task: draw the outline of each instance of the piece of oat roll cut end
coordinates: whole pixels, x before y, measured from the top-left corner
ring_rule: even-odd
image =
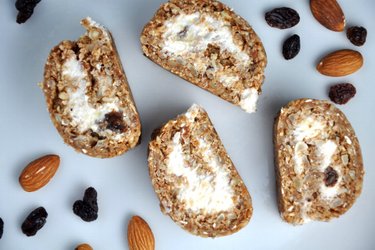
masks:
[[[343,113],[330,102],[310,99],[300,99],[291,102],[281,110],[275,121],[274,130],[275,162],[280,215],[288,223],[299,225],[312,221],[329,221],[346,213],[353,205],[360,194],[362,189],[364,172],[362,156],[359,142],[351,125]]]
[[[63,41],[51,50],[45,66],[44,80],[42,86],[46,99],[49,112],[54,125],[66,143],[78,151],[93,157],[106,158],[118,156],[135,147],[139,140],[141,133],[141,126],[139,116],[132,96],[131,91],[111,34],[106,28],[87,17],[81,21],[82,26],[88,31],[76,41]]]
[[[149,144],[149,152],[148,159],[150,176],[156,193],[159,199],[162,212],[170,216],[174,222],[184,229],[193,234],[203,237],[216,237],[229,235],[238,231],[247,225],[252,215],[253,208],[250,195],[246,187],[226,151],[205,110],[197,105],[193,105],[186,113],[168,122],[154,133],[153,137]]]
[[[261,41],[248,22],[234,12],[227,6],[218,1],[212,0],[194,1],[182,0],[171,0],[161,6],[152,19],[144,28],[141,37],[142,48],[145,55],[153,61],[167,70],[237,106],[249,113],[256,112],[257,104],[264,78],[264,72],[267,62],[266,54]]]

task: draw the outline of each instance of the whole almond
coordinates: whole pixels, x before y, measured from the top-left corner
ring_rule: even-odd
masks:
[[[20,175],[19,180],[20,184],[25,191],[29,192],[33,192],[45,186],[51,179],[55,174],[59,166],[60,162],[60,157],[56,155],[47,155],[33,161],[27,165]]]
[[[130,221],[128,225],[128,230],[127,234],[129,247],[130,250],[154,250],[155,248],[155,243],[154,236],[149,226],[146,221],[144,221],[141,217],[137,216],[133,216]]]
[[[333,31],[339,32],[344,31],[346,23],[344,14],[339,4],[336,0],[311,0],[310,3],[310,7],[313,15],[319,23],[320,23],[327,28]]]
[[[76,247],[75,250],[93,250],[93,249],[89,244],[83,243],[85,244],[81,244]]]
[[[323,58],[317,66],[317,70],[322,74],[327,76],[338,77],[349,75],[359,70],[363,65],[363,58],[360,52],[352,50],[344,49],[346,50],[339,50],[329,54]]]

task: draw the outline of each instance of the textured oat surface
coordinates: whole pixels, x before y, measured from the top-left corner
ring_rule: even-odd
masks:
[[[43,89],[52,121],[65,142],[73,147],[78,151],[91,156],[105,158],[117,156],[136,146],[141,133],[141,126],[139,118],[126,77],[119,59],[116,48],[109,31],[89,18],[82,20],[82,24],[87,30],[86,34],[80,37],[78,41],[63,41],[51,51],[45,66]]]
[[[260,40],[254,31],[246,21],[235,13],[228,7],[218,1],[208,0],[200,1],[172,0],[161,6],[151,21],[145,26],[141,36],[142,49],[147,57],[164,68],[192,83],[236,105],[240,106],[249,113],[256,111],[256,104],[264,79],[264,69],[267,63],[266,54]]]
[[[168,215],[180,226],[191,233],[204,237],[213,237],[229,235],[239,230],[248,224],[252,214],[252,208],[251,199],[246,187],[225,150],[206,112],[200,107],[195,105],[184,115],[170,121],[161,128],[156,130],[149,145],[149,154],[148,158],[150,175],[155,191],[160,201],[161,210]],[[179,147],[183,163],[178,169],[178,160],[173,161],[177,147]]]
[[[276,173],[279,203],[279,209],[282,217],[286,222],[294,224],[303,224],[311,220],[328,221],[343,214],[350,209],[361,192],[364,172],[361,152],[358,140],[350,123],[342,112],[329,102],[307,99],[300,99],[292,102],[282,109],[275,122],[274,134]]]

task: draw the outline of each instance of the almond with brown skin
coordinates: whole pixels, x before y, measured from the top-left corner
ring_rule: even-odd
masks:
[[[344,31],[344,30],[346,23],[344,14],[339,4],[336,0],[311,0],[310,3],[310,7],[313,15],[319,23],[320,23],[327,28],[333,31],[339,32]]]
[[[344,49],[346,50],[339,50],[329,54],[323,58],[317,66],[317,70],[322,74],[327,76],[338,77],[349,75],[357,71],[362,67],[364,62],[363,57],[360,52],[352,50]]]
[[[47,155],[33,161],[27,165],[21,174],[19,178],[20,184],[25,191],[29,192],[33,192],[45,186],[52,178],[55,174],[59,166],[60,162],[60,157],[57,155]]]
[[[85,244],[81,244],[76,247],[75,250],[93,250],[93,249],[89,244],[83,243]]]
[[[144,221],[141,217],[137,216],[133,216],[130,221],[128,225],[128,230],[127,234],[129,247],[130,250],[154,250],[155,248],[155,243],[154,236],[149,226],[146,221]]]

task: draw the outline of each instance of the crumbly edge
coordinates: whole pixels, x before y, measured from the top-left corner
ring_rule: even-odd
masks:
[[[229,167],[231,179],[236,181],[233,187],[234,191],[234,200],[236,200],[234,209],[206,215],[201,213],[197,214],[186,209],[184,204],[178,200],[173,192],[173,185],[174,181],[179,181],[177,177],[166,174],[168,155],[167,148],[175,133],[181,131],[181,125],[187,123],[186,117],[182,115],[176,119],[170,121],[160,128],[155,130],[149,145],[148,161],[149,165],[149,172],[154,189],[160,201],[160,205],[162,212],[169,215],[179,226],[193,234],[203,237],[216,237],[229,235],[238,231],[247,225],[252,215],[253,208],[250,195],[246,187],[229,157],[206,112],[202,111],[197,117],[195,122],[199,122],[204,134],[212,138],[212,144],[214,150]],[[193,153],[197,151],[194,146],[194,139],[198,138],[193,138],[190,149]],[[184,128],[188,127],[185,124]]]
[[[346,130],[340,132],[337,140],[343,142],[345,135],[349,137],[352,142],[354,149],[354,153],[346,152],[349,156],[350,161],[348,166],[341,166],[346,174],[342,175],[348,178],[348,171],[355,171],[355,178],[350,181],[349,186],[346,186],[350,194],[339,195],[341,199],[345,200],[342,206],[331,208],[319,200],[312,200],[312,208],[308,214],[311,220],[318,221],[329,221],[342,215],[351,208],[361,193],[362,189],[364,172],[362,156],[359,142],[351,125],[343,113],[329,102],[309,99],[299,99],[291,102],[282,109],[275,119],[274,128],[274,141],[276,182],[278,201],[278,206],[282,219],[286,222],[295,225],[300,225],[304,224],[304,220],[299,214],[301,206],[296,205],[295,198],[301,199],[301,193],[298,192],[293,179],[296,175],[293,169],[294,165],[286,162],[287,157],[293,161],[293,157],[294,151],[282,151],[286,145],[281,144],[281,139],[286,132],[283,126],[287,125],[286,131],[291,125],[287,116],[291,111],[302,110],[306,108],[306,102],[309,103],[307,108],[320,108],[321,114],[325,114],[330,111],[329,119],[333,120],[339,127]],[[291,207],[295,208],[290,211]],[[340,142],[339,146],[343,146]]]
[[[139,117],[127,79],[124,71],[113,39],[109,31],[101,26],[92,26],[87,20],[83,20],[82,25],[86,27],[88,33],[93,32],[100,37],[91,38],[86,34],[76,41],[63,41],[51,50],[45,66],[44,79],[42,88],[45,96],[49,113],[52,121],[65,143],[73,147],[77,152],[81,152],[93,157],[104,158],[114,157],[122,154],[139,144],[141,133],[141,125]],[[65,106],[61,98],[65,84],[62,80],[61,73],[64,60],[70,56],[76,54],[77,58],[85,60],[83,67],[89,72],[96,66],[89,64],[90,56],[101,57],[103,60],[103,68],[110,64],[111,70],[109,74],[120,82],[118,87],[112,87],[110,95],[114,93],[122,103],[121,108],[131,119],[132,126],[122,141],[113,140],[109,137],[103,140],[96,134],[87,131],[82,134],[74,127],[69,124],[63,126],[62,121],[70,121],[71,117],[67,114],[63,114],[62,111]],[[98,50],[94,51],[92,55],[87,51],[92,39],[103,39],[104,36],[109,36],[110,42]],[[93,76],[89,74],[92,85],[87,93],[89,97],[89,101],[94,107],[104,100],[95,100],[95,94],[97,87],[93,82]],[[113,137],[117,134],[113,132]]]
[[[198,76],[187,66],[183,66],[171,60],[162,59],[160,55],[160,48],[154,43],[160,39],[161,34],[156,34],[155,30],[162,25],[168,19],[178,15],[182,12],[190,14],[198,11],[218,15],[231,23],[234,40],[236,44],[240,44],[253,61],[247,73],[242,73],[240,77],[243,80],[236,85],[239,90],[243,90],[249,88],[255,88],[260,95],[262,85],[264,81],[264,70],[267,64],[267,57],[262,42],[246,20],[236,14],[228,7],[220,2],[212,0],[205,0],[201,1],[195,0],[191,1],[183,0],[172,0],[167,3],[163,4],[149,23],[145,26],[141,35],[141,43],[144,54],[151,60],[165,69],[198,86],[220,97],[225,100],[234,104],[240,106],[241,96],[221,84],[216,84],[210,78],[210,73],[207,73],[202,76]],[[223,66],[228,62],[228,55],[215,51],[215,46],[209,46],[206,51],[208,55],[217,54],[218,59]]]

